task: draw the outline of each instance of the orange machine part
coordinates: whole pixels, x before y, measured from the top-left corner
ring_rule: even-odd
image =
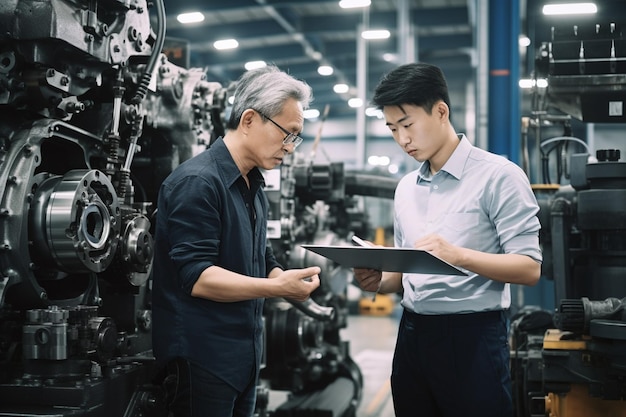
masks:
[[[553,417],[626,417],[626,401],[608,400],[589,396],[586,385],[572,384],[569,392],[562,394],[549,393],[545,398],[546,416]]]

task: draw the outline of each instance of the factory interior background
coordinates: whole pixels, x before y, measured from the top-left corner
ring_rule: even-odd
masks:
[[[305,115],[302,146],[276,170],[265,173],[272,214],[267,233],[283,264],[293,268],[314,264],[322,266],[322,285],[307,304],[298,305],[283,299],[266,300],[266,349],[255,416],[392,417],[389,376],[400,310],[397,294],[373,296],[354,284],[352,270],[304,249],[302,244],[349,245],[352,234],[383,245],[393,246],[393,194],[399,178],[418,167],[394,142],[380,112],[369,104],[381,75],[404,63],[420,61],[440,66],[449,82],[452,124],[477,146],[507,157],[525,170],[539,203],[544,260],[540,282],[534,287],[512,286],[510,345],[516,417],[626,417],[626,167],[625,163],[626,11],[623,0],[584,2],[553,0],[371,0],[356,5],[347,0],[230,0],[4,0],[0,6],[0,319],[0,416],[164,416],[162,393],[152,382],[150,284],[154,206],[160,183],[181,162],[206,149],[223,133],[235,81],[248,69],[272,63],[312,86],[314,99]]]

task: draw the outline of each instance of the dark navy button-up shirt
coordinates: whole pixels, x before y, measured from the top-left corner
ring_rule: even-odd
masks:
[[[266,224],[268,216],[268,202],[263,190],[264,181],[261,172],[255,167],[248,175],[250,185],[249,189],[222,139],[218,139],[208,150],[182,163],[162,184],[159,195],[155,236],[155,253],[153,269],[153,349],[157,361],[162,364],[174,357],[180,356],[210,372],[239,390],[243,390],[260,365],[263,345],[263,299],[224,303],[191,296],[191,290],[203,271],[213,265],[263,280],[274,267],[280,267],[266,239]]]

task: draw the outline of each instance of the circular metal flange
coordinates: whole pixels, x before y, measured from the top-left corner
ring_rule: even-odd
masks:
[[[120,209],[114,188],[106,175],[96,170],[73,170],[65,174],[53,188],[44,206],[47,245],[51,256],[62,269],[68,272],[101,272],[107,268],[114,258],[119,238],[120,226]]]

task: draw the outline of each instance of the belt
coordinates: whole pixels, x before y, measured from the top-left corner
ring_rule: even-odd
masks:
[[[477,312],[453,314],[434,314],[430,315],[426,314],[418,314],[404,308],[404,313],[403,315],[405,319],[417,325],[424,326],[462,326],[486,324],[500,321],[506,319],[505,310],[497,310]]]

